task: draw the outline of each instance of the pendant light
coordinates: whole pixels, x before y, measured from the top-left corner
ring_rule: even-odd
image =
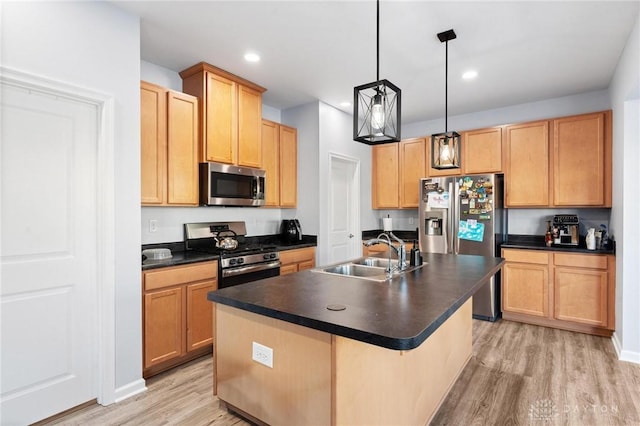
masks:
[[[445,44],[445,133],[432,134],[431,143],[431,167],[437,169],[451,169],[460,168],[460,134],[454,131],[448,132],[447,120],[448,108],[448,42],[457,37],[453,29],[451,29],[437,34],[438,39]]]
[[[354,88],[353,140],[370,145],[374,145],[400,141],[401,135],[400,131],[401,95],[401,90],[386,79],[380,80],[379,75],[379,0],[377,0],[376,17],[376,81],[363,85]]]

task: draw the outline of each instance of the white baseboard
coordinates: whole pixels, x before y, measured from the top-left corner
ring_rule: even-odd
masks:
[[[626,350],[622,350],[622,346],[617,333],[613,332],[612,341],[614,348],[619,360],[633,363],[640,364],[640,353]]]
[[[146,383],[144,379],[140,379],[126,385],[116,389],[115,394],[115,402],[117,403],[124,400],[134,396],[147,390]]]

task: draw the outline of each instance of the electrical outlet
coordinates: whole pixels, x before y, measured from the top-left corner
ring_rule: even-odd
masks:
[[[252,350],[252,358],[253,360],[270,368],[273,368],[273,349],[253,341]]]
[[[409,224],[412,225],[414,224],[414,219],[413,217],[409,217]]]
[[[157,220],[153,219],[150,219],[149,222],[149,231],[150,233],[154,233],[157,232]]]

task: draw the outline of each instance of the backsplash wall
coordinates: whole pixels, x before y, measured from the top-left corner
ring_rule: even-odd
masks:
[[[183,223],[227,221],[246,221],[247,235],[252,236],[275,234],[279,232],[282,214],[280,209],[261,208],[219,207],[142,207],[141,212],[141,232],[142,236],[141,240],[142,244],[154,244],[172,242],[179,242],[184,240]],[[150,232],[150,220],[156,220],[157,232]]]
[[[547,220],[552,220],[553,216],[557,214],[577,214],[580,222],[580,234],[585,235],[587,229],[591,227],[598,229],[602,223],[609,229],[611,209],[604,208],[586,209],[588,208],[578,209],[507,209],[508,234],[531,235],[544,235],[546,231]],[[418,214],[417,209],[409,209],[405,210],[377,210],[378,223],[376,229],[382,229],[382,218],[391,217],[394,230],[413,231],[418,227]]]

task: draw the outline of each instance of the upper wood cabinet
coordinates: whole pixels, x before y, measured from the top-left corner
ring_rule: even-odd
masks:
[[[183,80],[183,91],[200,98],[200,136],[201,144],[199,157],[201,162],[211,161],[250,167],[262,167],[261,129],[262,115],[262,94],[266,89],[214,66],[201,62],[179,73]]]
[[[401,208],[414,208],[418,206],[419,194],[419,179],[426,176],[427,147],[425,138],[406,139],[398,143],[392,143],[374,146],[372,150],[372,204],[374,209]]]
[[[505,192],[505,207],[544,207],[549,206],[549,121],[544,121],[507,126],[505,130],[506,144]]]
[[[553,145],[552,157],[553,161],[553,196],[552,205],[560,207],[567,206],[588,206],[611,207],[611,111],[560,118],[552,121],[553,131],[552,141]]]
[[[376,209],[399,208],[399,143],[388,143],[390,144],[377,145],[372,147],[372,208]]]
[[[174,91],[143,81],[141,85],[141,201],[143,205],[198,205],[198,101],[195,97]]]
[[[426,169],[426,141],[423,137],[418,139],[410,139],[402,141],[399,145],[399,181],[400,185],[399,204],[399,208],[405,208],[418,207],[419,203],[419,179],[425,177]]]
[[[461,158],[463,174],[501,173],[503,170],[503,160],[502,156],[503,148],[502,127],[491,128],[462,132],[462,156]]]
[[[297,129],[267,120],[262,120],[262,167],[266,172],[265,206],[292,208],[297,207]]]

